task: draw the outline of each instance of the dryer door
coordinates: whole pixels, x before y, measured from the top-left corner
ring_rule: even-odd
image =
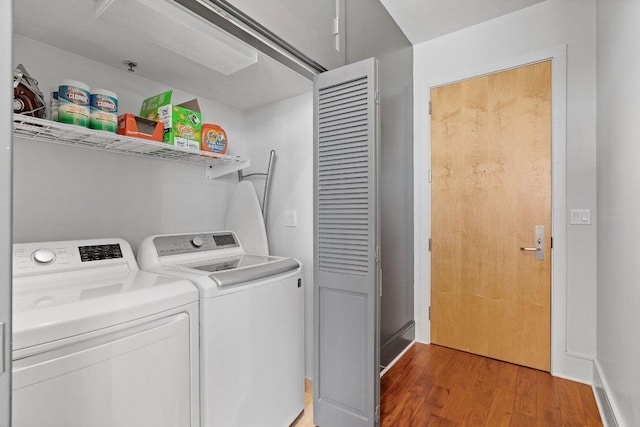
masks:
[[[191,416],[190,339],[189,317],[185,312],[136,325],[127,324],[27,349],[14,356],[13,371],[13,427],[37,426],[64,427],[109,427],[124,426],[153,427],[196,426]]]

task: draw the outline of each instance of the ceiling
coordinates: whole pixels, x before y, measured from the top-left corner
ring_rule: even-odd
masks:
[[[413,45],[468,27],[472,26],[541,2],[546,0],[380,0]]]
[[[18,34],[71,52],[121,70],[126,70],[123,60],[132,60],[138,63],[135,74],[145,78],[242,110],[247,110],[308,92],[313,88],[311,81],[258,51],[256,63],[228,75],[223,74],[177,54],[144,37],[133,28],[128,31],[96,18],[96,0],[23,0],[14,2],[14,31]]]

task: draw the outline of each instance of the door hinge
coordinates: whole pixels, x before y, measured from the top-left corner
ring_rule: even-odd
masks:
[[[432,248],[432,240],[433,239],[429,238],[428,243],[428,251],[431,252]]]
[[[551,236],[550,241],[550,248],[553,249],[553,236]]]
[[[375,423],[378,424],[379,424],[380,420],[381,410],[380,411],[380,406],[378,405],[375,410]]]
[[[4,373],[5,369],[5,352],[4,339],[5,341],[4,332],[4,323],[0,323],[0,374]]]
[[[375,249],[375,256],[374,254],[377,269],[378,271],[378,278],[377,280],[379,284],[379,296],[382,297],[383,293],[382,269],[381,262],[381,246],[377,245]]]
[[[376,105],[380,105],[380,93],[381,92],[377,91],[375,93],[375,101]]]
[[[431,320],[431,306],[429,306],[428,309],[428,319]]]
[[[429,101],[428,110],[428,114],[431,115],[432,113],[432,103],[433,102]]]
[[[428,174],[428,182],[431,183],[432,183],[432,173],[431,169],[429,169]]]
[[[340,25],[339,16],[336,16],[333,21],[333,29],[332,27],[333,32],[332,33],[334,37],[335,45],[334,47],[336,51],[340,52],[340,30],[339,32]]]

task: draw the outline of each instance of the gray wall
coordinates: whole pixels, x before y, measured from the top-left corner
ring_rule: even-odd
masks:
[[[640,320],[640,268],[638,242],[640,238],[640,225],[635,214],[640,208],[640,192],[638,188],[640,181],[640,120],[639,87],[640,65],[638,27],[640,20],[640,2],[619,0],[597,0],[597,192],[598,196],[597,277],[597,346],[596,368],[620,426],[640,426],[640,368],[637,361],[640,351],[640,335],[637,331]]]
[[[381,154],[380,161],[383,291],[381,307],[381,343],[383,347],[397,333],[414,320],[413,281],[413,156],[413,49],[411,44],[379,1],[363,0],[346,0],[346,35],[345,42],[346,63],[352,63],[371,57],[379,59],[379,85],[381,96]],[[380,359],[387,359],[398,351],[393,351],[391,355]],[[384,364],[391,360],[380,360]]]

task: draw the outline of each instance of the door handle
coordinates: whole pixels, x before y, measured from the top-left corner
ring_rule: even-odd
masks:
[[[544,260],[544,226],[536,225],[535,228],[535,247],[520,247],[521,251],[531,252],[535,252],[535,260]]]

